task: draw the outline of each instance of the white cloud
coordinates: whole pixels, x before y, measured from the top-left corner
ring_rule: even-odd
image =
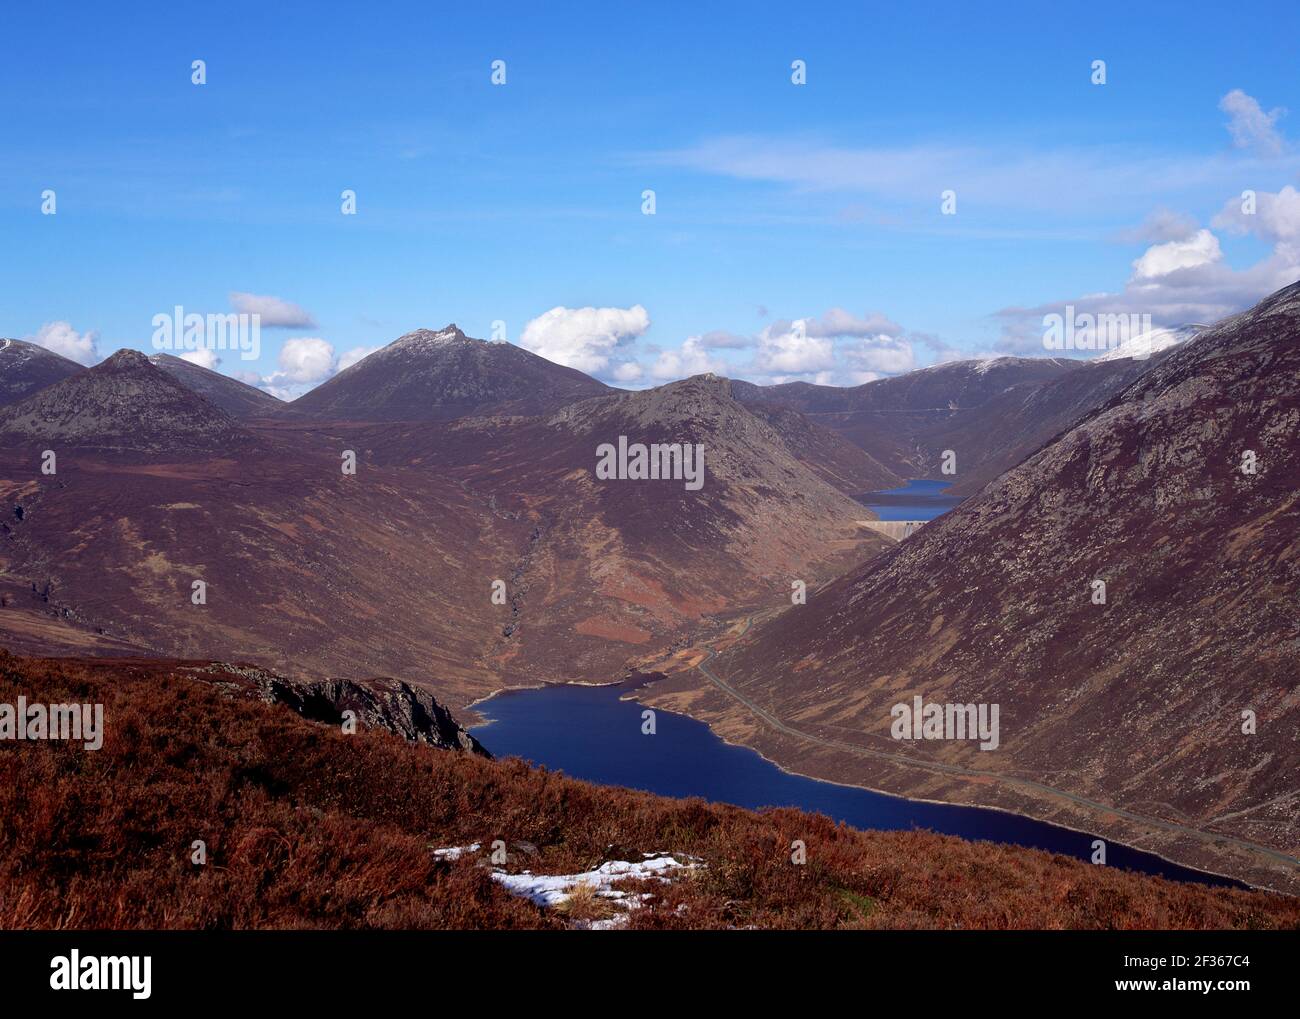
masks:
[[[207,369],[215,371],[221,362],[221,358],[217,355],[216,351],[210,348],[203,347],[190,351],[183,352],[178,355],[179,359],[195,364]]]
[[[904,339],[882,333],[875,336],[861,337],[843,350],[844,357],[852,367],[854,374],[860,376],[865,373],[877,376],[885,374],[898,374],[910,371],[918,366],[911,343]]]
[[[27,341],[36,344],[84,365],[95,364],[100,358],[97,346],[99,336],[98,332],[93,330],[80,334],[69,322],[61,320],[43,324],[34,335],[26,337]]]
[[[1209,229],[1201,229],[1188,238],[1154,245],[1132,263],[1134,270],[1134,280],[1150,280],[1165,276],[1178,270],[1206,265],[1222,260],[1222,254],[1217,237]]]
[[[686,339],[678,350],[669,350],[661,352],[651,369],[651,373],[656,379],[667,380],[676,379],[710,372],[724,375],[726,368],[724,363],[708,354],[700,337],[693,336]]]
[[[231,292],[229,298],[232,306],[236,312],[243,314],[256,314],[260,316],[260,324],[264,327],[302,328],[312,328],[317,324],[310,313],[298,305],[274,296],[258,295],[242,292]]]
[[[613,351],[633,341],[648,330],[650,324],[647,310],[639,304],[627,309],[586,307],[573,309],[558,306],[527,322],[520,338],[520,345],[554,362],[594,375],[605,374],[610,367]]]
[[[896,335],[902,331],[901,327],[880,313],[870,313],[860,318],[838,307],[829,309],[820,319],[805,319],[808,335],[823,337],[867,337],[881,334]]]
[[[614,381],[622,383],[632,383],[640,380],[643,374],[642,366],[634,361],[626,361],[615,366],[610,374]]]
[[[345,352],[338,358],[337,371],[341,372],[362,360],[370,354],[375,352],[379,348],[369,347],[355,347]]]
[[[302,391],[323,381],[335,371],[336,360],[333,346],[321,338],[295,338],[284,341],[278,357],[278,370],[262,380],[262,388],[282,399],[292,399]]]
[[[1236,148],[1252,150],[1264,156],[1279,156],[1285,149],[1283,138],[1274,125],[1287,111],[1281,107],[1265,112],[1255,98],[1238,89],[1233,89],[1220,100],[1219,108],[1230,116],[1227,126]]]
[[[808,332],[806,321],[772,323],[761,331],[758,338],[758,349],[754,363],[758,370],[765,373],[778,373],[786,375],[801,375],[835,367],[834,346],[829,338],[814,336]]]
[[[1230,199],[1212,221],[1212,226],[1239,234],[1251,233],[1278,246],[1294,250],[1300,247],[1300,191],[1287,184],[1277,193],[1257,192],[1255,196],[1255,213],[1247,214],[1243,209],[1243,201],[1238,198]]]
[[[1043,354],[1043,315],[1064,313],[1066,305],[1072,305],[1076,314],[1117,314],[1150,316],[1152,327],[1170,327],[1193,323],[1209,324],[1247,308],[1269,294],[1300,279],[1300,242],[1297,238],[1294,199],[1284,189],[1269,202],[1264,218],[1245,216],[1239,224],[1240,203],[1234,199],[1215,219],[1216,226],[1231,222],[1234,229],[1250,229],[1276,242],[1272,253],[1253,265],[1238,271],[1224,261],[1217,237],[1204,228],[1188,239],[1152,246],[1132,264],[1135,271],[1122,291],[1094,293],[1034,307],[1001,309],[995,316],[1002,321],[1003,334],[998,346],[1002,352]]]

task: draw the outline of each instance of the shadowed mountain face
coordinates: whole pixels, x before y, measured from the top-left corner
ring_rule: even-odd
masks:
[[[83,370],[82,366],[40,346],[16,339],[0,339],[0,407],[21,401],[37,391],[71,376]]]
[[[58,452],[60,447],[172,456],[238,450],[251,444],[252,436],[240,428],[228,414],[151,363],[144,354],[124,348],[98,365],[40,390],[0,411],[0,434],[15,445],[44,444]]]
[[[390,429],[372,428],[357,443],[386,467],[399,464],[453,480],[489,501],[495,512],[528,527],[528,542],[515,548],[515,559],[494,576],[506,580],[510,600],[492,654],[493,668],[525,680],[611,676],[630,658],[651,654],[685,638],[702,620],[741,604],[768,606],[788,603],[792,581],[826,579],[886,543],[857,524],[867,513],[802,462],[773,427],[731,398],[728,380],[702,376],[654,389],[579,401],[546,419],[471,419],[452,425],[410,429],[405,440],[396,442]],[[702,447],[704,477],[697,491],[683,480],[599,479],[595,471],[602,444],[617,446],[621,435],[630,444],[690,444]]]
[[[1086,416],[1101,407],[1165,357],[1163,352],[1146,359],[1127,358],[1084,362],[1081,368],[1047,380],[1021,383],[978,406],[931,427],[917,436],[928,462],[938,464],[945,449],[954,451],[957,470],[949,493],[956,495],[973,495],[1005,471],[1013,467]]]
[[[500,686],[544,680],[616,680],[634,657],[663,651],[721,610],[788,602],[792,580],[825,581],[884,543],[857,526],[864,511],[798,458],[776,429],[731,398],[724,380],[697,379],[656,390],[588,399],[548,417],[501,417],[407,424],[315,422],[295,415],[237,421],[137,353],[122,353],[1,413],[0,424],[21,440],[0,450],[0,494],[6,514],[0,537],[0,625],[7,646],[209,656],[248,660],[297,675],[359,679],[379,675],[433,688],[458,707]],[[623,436],[630,442],[703,445],[703,483],[690,491],[682,480],[597,479],[598,448]],[[841,471],[865,470],[866,457],[845,446]],[[41,474],[39,450],[58,452],[57,475]],[[430,360],[441,364],[441,343],[423,349]],[[356,456],[356,474],[342,471],[349,451]],[[205,584],[205,601],[194,602],[194,582]]]
[[[1145,815],[1203,828],[1294,854],[1298,842],[1295,734],[1300,728],[1296,670],[1300,511],[1300,287],[1298,283],[1167,354],[1111,400],[958,508],[745,637],[716,667],[737,689],[807,732],[911,759],[947,762],[997,775],[1040,776],[1047,785]],[[787,765],[819,753],[862,781],[912,793],[1021,806],[1036,798],[1035,813],[1068,817],[1068,807],[1017,787],[947,775],[909,776],[892,765],[781,740],[779,748],[754,740]],[[919,695],[927,700],[1000,704],[1001,746],[991,753],[963,741],[907,742],[891,739],[891,707]],[[1148,827],[1161,848],[1195,858],[1203,844]],[[1095,581],[1105,582],[1105,602],[1097,603]],[[1252,718],[1257,731],[1243,735],[1243,721]]]
[[[900,477],[937,477],[944,447],[929,439],[930,433],[957,425],[964,416],[1015,388],[1037,386],[1079,370],[1084,363],[1066,358],[1002,358],[947,363],[849,388],[793,383],[765,387],[736,383],[736,396],[743,401],[772,403],[792,408],[864,449],[875,461]],[[981,441],[974,430],[967,441],[972,450]]]
[[[259,389],[233,378],[169,354],[162,353],[150,357],[149,361],[188,388],[202,396],[235,419],[263,416],[276,413],[286,407],[282,401]]]
[[[405,335],[360,361],[293,402],[290,409],[317,417],[357,421],[406,421],[447,420],[474,415],[499,414],[531,415],[548,413],[572,401],[608,392],[608,387],[578,371],[550,362],[510,343],[495,343],[469,338],[453,324],[439,331],[419,330]]]
[[[898,476],[950,480],[952,495],[971,495],[1114,396],[1168,354],[1176,339],[1151,342],[1154,353],[1142,358],[1106,356],[1089,360],[1011,357],[943,364],[846,390],[798,383],[767,387],[737,384],[738,396],[748,402],[769,401],[792,407],[866,451],[877,463]],[[1186,327],[1169,333],[1180,342],[1204,327]],[[941,473],[947,452],[952,454],[956,474]]]

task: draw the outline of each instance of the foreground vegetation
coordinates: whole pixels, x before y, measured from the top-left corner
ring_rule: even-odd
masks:
[[[629,927],[976,928],[1300,928],[1300,900],[1278,895],[1182,884],[1087,864],[1057,855],[918,832],[861,832],[791,808],[759,812],[587,784],[514,760],[496,761],[411,743],[381,731],[351,735],[233,692],[181,664],[19,659],[0,651],[0,701],[103,703],[107,731],[101,750],[54,742],[0,742],[0,928],[544,928],[573,926],[602,910],[579,896],[564,909],[543,909],[494,882],[484,856],[494,839],[507,844],[506,871],[569,874],[655,852],[687,853],[703,863],[678,881],[637,885],[649,898],[628,916]],[[452,859],[433,850],[474,843],[486,848]],[[794,841],[806,844],[807,863],[790,862]],[[196,840],[205,843],[206,863],[195,864]]]

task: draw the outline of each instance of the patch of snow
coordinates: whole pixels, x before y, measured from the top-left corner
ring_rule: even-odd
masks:
[[[465,853],[474,853],[479,851],[481,846],[478,842],[465,847],[451,847],[433,850],[433,854],[436,858],[454,861],[458,859]]]
[[[1170,328],[1157,328],[1133,337],[1117,347],[1093,358],[1097,363],[1131,358],[1144,359],[1154,354],[1173,347],[1192,339],[1208,327],[1198,324],[1189,324]]]
[[[693,860],[683,863],[667,854],[644,854],[647,858],[638,862],[610,861],[591,871],[567,875],[535,875],[526,871],[517,875],[494,870],[492,878],[513,894],[526,898],[543,908],[553,908],[566,902],[574,889],[581,885],[592,888],[598,896],[611,900],[626,909],[638,908],[645,896],[631,894],[612,887],[617,882],[629,879],[648,879],[668,883],[674,872],[693,870],[702,865]],[[589,925],[592,929],[609,929],[626,923],[626,914],[594,922]]]

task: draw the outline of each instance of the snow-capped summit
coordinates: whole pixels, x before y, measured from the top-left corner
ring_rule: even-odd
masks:
[[[1207,327],[1202,324],[1190,323],[1168,328],[1156,328],[1131,338],[1118,347],[1094,357],[1094,361],[1111,361],[1129,358],[1143,359],[1192,339]]]

